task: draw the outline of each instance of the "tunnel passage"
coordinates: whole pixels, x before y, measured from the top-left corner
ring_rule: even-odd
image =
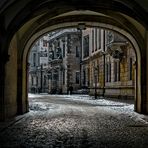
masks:
[[[91,1],[87,0],[83,5],[76,0],[71,3],[66,0],[56,4],[56,1],[38,1],[34,2],[30,0],[21,2],[19,1],[11,1],[8,3],[1,3],[1,7],[4,6],[0,13],[4,16],[1,20],[2,20],[1,26],[1,36],[0,40],[2,44],[1,45],[1,68],[2,66],[1,75],[1,113],[1,119],[9,118],[15,115],[24,113],[28,111],[27,88],[27,60],[28,52],[34,41],[42,35],[50,31],[61,28],[70,27],[76,27],[79,23],[83,23],[87,26],[100,27],[110,29],[118,32],[127,37],[135,48],[137,59],[136,68],[137,66],[136,80],[136,98],[135,111],[142,113],[147,113],[148,108],[147,101],[147,56],[147,19],[143,16],[146,16],[147,12],[145,8],[142,4],[138,5],[138,1],[134,2],[112,1],[113,2],[106,0],[106,3],[99,1]]]

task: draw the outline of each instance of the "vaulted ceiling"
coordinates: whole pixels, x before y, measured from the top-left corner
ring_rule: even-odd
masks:
[[[0,35],[5,36],[6,40],[10,40],[15,33],[18,32],[20,39],[27,35],[29,38],[33,34],[39,31],[48,26],[56,23],[60,23],[68,21],[79,21],[86,20],[93,21],[96,19],[101,21],[104,23],[112,24],[122,26],[126,28],[129,27],[133,27],[136,31],[136,29],[140,30],[141,35],[144,36],[144,27],[148,28],[148,0],[0,0]]]

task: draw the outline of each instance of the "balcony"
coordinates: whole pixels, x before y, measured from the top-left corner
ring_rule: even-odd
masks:
[[[122,60],[121,59],[123,58],[124,54],[124,50],[127,45],[128,45],[128,41],[123,37],[115,33],[111,32],[112,33],[108,33],[107,36],[107,45],[106,43],[107,48],[106,53],[110,54],[113,58],[118,59]]]

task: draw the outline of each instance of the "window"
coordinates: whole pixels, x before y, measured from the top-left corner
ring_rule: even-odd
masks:
[[[116,83],[117,79],[117,62],[114,62],[114,80]]]
[[[117,72],[118,81],[120,81],[120,61],[118,61],[118,74]]]
[[[98,37],[97,34],[98,36],[97,32],[97,28],[95,28],[95,50],[96,52],[97,48]]]
[[[109,68],[108,72],[109,70],[109,76],[108,74],[109,79],[108,77],[109,82],[111,82],[111,63],[108,63],[109,67],[107,68]]]
[[[48,79],[51,80],[52,78],[52,72],[48,72]]]
[[[83,58],[85,58],[89,56],[89,35],[85,36],[84,35],[83,42]]]
[[[36,66],[36,53],[33,53],[33,66]]]
[[[58,47],[60,47],[60,41],[58,41]]]
[[[65,85],[65,70],[63,70],[63,85]]]
[[[105,67],[106,71],[105,69],[106,75],[105,73],[106,82],[111,82],[111,63],[107,63]]]
[[[67,53],[71,53],[71,37],[69,33],[67,36]]]
[[[76,48],[76,57],[79,57],[79,50],[77,45]]]
[[[36,83],[36,77],[33,77],[33,84],[35,87]]]
[[[40,65],[40,55],[42,54],[38,53],[38,59],[37,57],[38,65]]]
[[[98,48],[101,49],[101,29],[99,29],[98,38]]]
[[[86,79],[86,73],[84,69],[83,71],[83,85],[85,85]]]
[[[45,40],[43,40],[43,47],[47,47],[47,41]]]
[[[92,52],[94,52],[94,30],[92,30]]]
[[[78,72],[76,72],[76,84],[79,84],[80,80],[80,73]]]
[[[36,85],[38,85],[38,77],[36,77]]]
[[[130,58],[129,63],[129,80],[132,80],[132,58]]]
[[[88,78],[87,84],[89,87],[90,83],[90,70],[91,69],[87,68]]]
[[[65,57],[65,43],[63,43],[63,57]]]
[[[31,81],[32,87],[34,84],[34,79],[32,75],[31,77]]]
[[[53,80],[54,80],[58,81],[59,80],[58,73],[56,72],[54,72],[53,76]]]
[[[114,79],[115,83],[116,81],[120,81],[120,62],[119,61],[115,61],[114,64]]]
[[[45,87],[46,84],[46,76],[44,74],[43,83]]]

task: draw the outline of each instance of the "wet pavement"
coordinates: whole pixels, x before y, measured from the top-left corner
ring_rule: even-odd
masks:
[[[0,132],[0,148],[5,147],[9,147],[16,148],[14,147],[31,148],[148,148],[148,116],[138,114],[133,111],[134,106],[132,101],[124,101],[120,102],[116,100],[111,99],[99,98],[96,100],[92,97],[85,95],[37,95],[29,94],[30,108],[30,112],[12,124],[6,129]]]

